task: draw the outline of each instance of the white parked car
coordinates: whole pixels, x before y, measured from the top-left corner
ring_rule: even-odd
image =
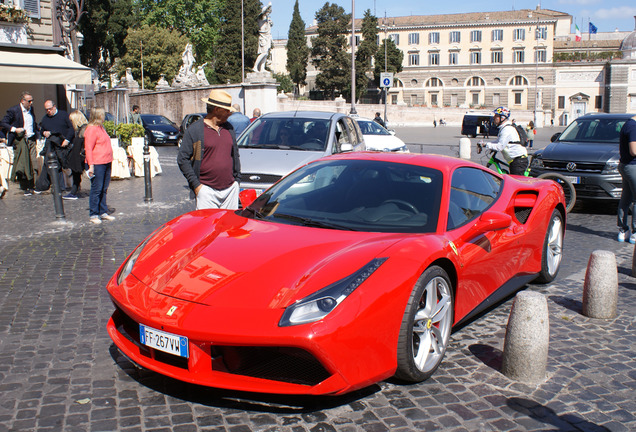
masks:
[[[395,136],[393,132],[386,129],[371,119],[359,117],[357,117],[356,120],[363,134],[367,150],[374,151],[397,152],[408,153],[409,151],[405,143],[399,138]]]

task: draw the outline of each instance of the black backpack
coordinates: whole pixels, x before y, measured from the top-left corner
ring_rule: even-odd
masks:
[[[512,124],[508,126],[513,126],[516,130],[518,134],[520,139],[519,144],[523,146],[523,147],[527,147],[528,145],[528,137],[526,131],[522,126],[516,124]],[[518,142],[514,142],[512,143],[516,143]]]

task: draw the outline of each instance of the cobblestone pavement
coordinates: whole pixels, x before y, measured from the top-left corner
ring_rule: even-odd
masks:
[[[158,148],[164,173],[152,180],[154,203],[144,205],[144,179],[113,180],[108,199],[117,219],[95,227],[89,223],[87,191],[76,201],[65,201],[66,223],[56,222],[51,194],[23,198],[14,187],[0,203],[0,431],[232,431],[346,432],[361,431],[632,431],[636,430],[636,280],[630,276],[633,246],[615,242],[615,213],[607,209],[580,208],[569,216],[564,264],[557,280],[550,285],[531,285],[526,289],[543,293],[548,298],[550,325],[549,377],[537,386],[513,382],[499,372],[506,325],[512,301],[507,301],[453,333],[446,358],[433,377],[418,385],[405,385],[389,380],[342,397],[287,397],[223,391],[186,384],[135,367],[116,351],[104,328],[113,308],[105,289],[107,281],[132,248],[161,223],[194,208],[176,164],[174,148]],[[619,314],[615,320],[594,320],[581,315],[582,286],[589,254],[599,248],[616,253],[619,282]]]

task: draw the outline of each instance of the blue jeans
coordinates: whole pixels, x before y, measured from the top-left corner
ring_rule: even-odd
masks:
[[[96,217],[108,213],[108,209],[106,201],[107,190],[110,183],[111,173],[111,163],[94,165],[94,176],[91,181],[91,187],[89,197],[89,213],[91,217]]]
[[[627,165],[620,163],[618,169],[622,177],[622,194],[619,202],[617,220],[617,225],[621,231],[626,231],[630,229],[628,222],[628,214],[630,206],[634,204],[636,199],[636,164],[627,164]],[[631,229],[634,233],[636,230],[636,226],[634,222],[634,214],[632,213]]]

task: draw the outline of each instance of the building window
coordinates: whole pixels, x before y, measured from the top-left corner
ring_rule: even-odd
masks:
[[[458,31],[451,31],[449,35],[449,42],[452,43],[457,43],[461,42],[461,33]]]
[[[458,104],[458,95],[456,94],[451,94],[451,105],[452,107],[456,107]]]
[[[522,50],[515,50],[514,53],[514,63],[524,63],[524,51]]]
[[[389,37],[389,39],[393,41],[396,44],[394,45],[399,45],[399,34],[390,34]]]
[[[514,92],[514,104],[517,105],[521,105],[522,101],[522,93],[520,92]]]
[[[521,28],[522,29],[515,29],[513,35],[513,40],[516,41],[521,41],[525,40],[525,29]]]
[[[442,82],[438,78],[434,77],[428,80],[426,84],[426,87],[438,87],[442,86]]]
[[[452,65],[457,65],[458,63],[458,53],[456,52],[450,52],[449,55],[449,64]]]
[[[535,36],[536,40],[546,40],[547,38],[547,36],[548,30],[546,26],[541,26],[543,27],[537,27]]]
[[[4,0],[0,0],[0,4],[4,4],[10,7],[17,7],[24,10],[28,17],[37,19],[41,18],[40,11],[40,0],[14,0],[13,2]]]
[[[439,65],[439,53],[435,52],[436,53],[429,53],[429,65]]]
[[[528,82],[526,78],[518,75],[514,77],[514,81],[513,81],[515,86],[527,86],[528,84]]]
[[[440,35],[439,32],[432,32],[428,34],[429,45],[430,44],[439,44],[440,39]]]
[[[481,62],[481,52],[479,51],[474,51],[470,53],[470,63],[473,64],[480,64]]]
[[[356,46],[359,46],[360,42],[360,36],[356,35],[355,38],[355,42]],[[351,47],[351,37],[349,37],[349,44]]]
[[[419,33],[409,33],[408,38],[408,43],[411,45],[419,45]]]
[[[597,95],[595,98],[595,108],[598,109],[602,109],[602,97],[601,95]]]
[[[540,49],[535,52],[535,62],[541,63],[545,63],[547,60],[547,51],[544,49]]]
[[[493,106],[499,106],[500,104],[500,94],[498,93],[494,93],[493,96]]]
[[[479,93],[472,93],[472,105],[475,106],[479,105]]]
[[[436,93],[431,93],[430,95],[431,105],[433,106],[437,106],[438,104],[438,94]]]
[[[494,42],[498,42],[503,41],[503,29],[494,29],[496,30],[492,30],[492,41]]]
[[[409,54],[409,66],[419,66],[420,63],[419,54]]]
[[[482,78],[478,77],[472,77],[467,81],[467,85],[470,86],[484,86],[485,84],[484,80]]]
[[[496,50],[498,51],[492,51],[491,54],[491,63],[495,64],[499,63],[503,63],[503,52],[500,50]]]
[[[564,109],[565,107],[565,96],[559,96],[558,99],[558,109]]]
[[[471,30],[470,36],[471,42],[481,42],[482,37],[482,33],[481,30],[473,30],[472,32]]]

